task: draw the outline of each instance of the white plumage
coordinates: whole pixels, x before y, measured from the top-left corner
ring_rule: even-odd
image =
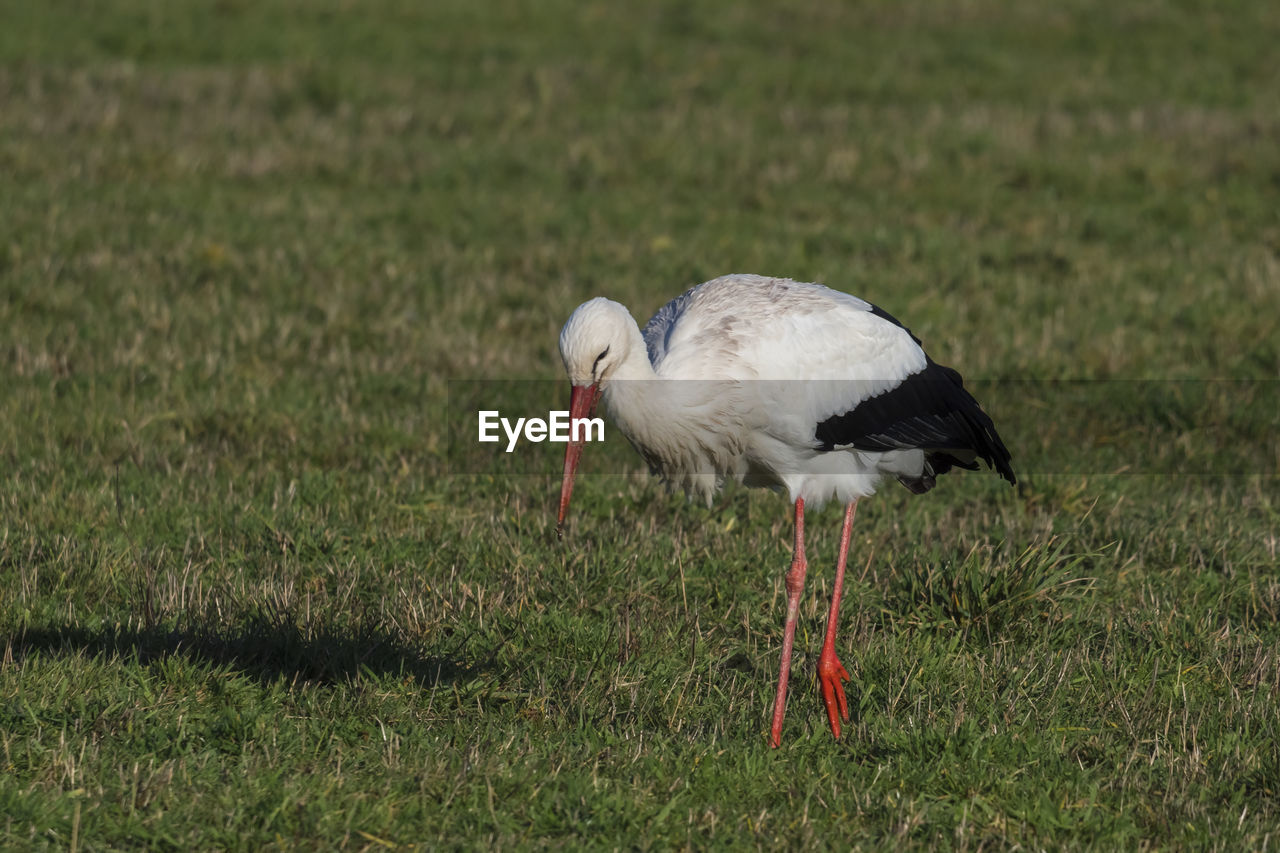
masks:
[[[560,349],[572,386],[571,417],[585,417],[602,397],[612,420],[659,476],[672,485],[709,500],[725,479],[786,490],[797,511],[797,552],[788,581],[789,595],[796,575],[803,581],[803,509],[836,498],[848,505],[838,576],[842,574],[854,504],[873,493],[884,476],[894,476],[918,494],[934,486],[935,476],[955,466],[974,468],[979,457],[1013,483],[1008,453],[990,420],[965,389],[958,373],[933,362],[907,328],[866,301],[816,284],[752,275],[729,275],[700,284],[661,308],[641,331],[625,306],[601,297],[577,307],[561,331]],[[789,600],[788,627],[772,740],[779,742],[795,607]],[[567,449],[559,518],[563,525],[581,446],[571,443]],[[845,710],[838,677],[827,704],[834,734],[840,736],[836,711]],[[838,592],[832,606],[828,645],[833,645]],[[843,673],[833,650],[822,653]]]

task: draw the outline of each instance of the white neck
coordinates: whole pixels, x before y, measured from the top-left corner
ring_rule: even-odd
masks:
[[[649,359],[646,345],[638,326],[633,319],[627,326],[626,334],[628,338],[627,356],[617,367],[610,378],[628,381],[635,380],[656,379],[657,376]]]
[[[652,424],[662,422],[664,407],[660,405],[662,396],[659,379],[648,357],[648,351],[638,326],[633,319],[626,331],[628,340],[626,357],[615,369],[603,386],[603,400],[612,419],[633,444],[645,447]]]

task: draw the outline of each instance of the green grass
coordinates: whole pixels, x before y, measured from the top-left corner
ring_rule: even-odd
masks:
[[[12,849],[793,846],[1264,849],[1280,824],[1280,498],[1275,404],[1280,363],[1280,13],[1274,3],[928,3],[654,4],[265,0],[64,2],[0,4],[0,794],[0,846]],[[840,517],[834,509],[810,517],[810,567],[783,749],[766,747],[791,532],[784,498],[732,488],[709,509],[668,495],[642,474],[580,481],[566,543],[553,536],[556,478],[450,464],[450,394],[477,379],[562,380],[555,336],[576,303],[606,293],[645,315],[690,284],[732,270],[817,279],[880,303],[974,382],[1014,453],[1018,490],[985,473],[952,475],[922,499],[891,484],[859,509],[839,651],[852,676],[847,735],[832,742],[813,680]]]

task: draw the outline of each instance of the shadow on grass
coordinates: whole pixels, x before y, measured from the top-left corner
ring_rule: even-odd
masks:
[[[9,641],[15,661],[36,654],[84,653],[93,656],[119,657],[147,664],[177,656],[222,667],[232,667],[266,683],[281,680],[328,684],[348,683],[363,677],[412,679],[425,688],[448,683],[488,670],[488,664],[462,661],[458,656],[462,643],[442,653],[421,654],[377,626],[343,628],[306,626],[257,618],[223,630],[159,626],[131,628],[117,626],[92,629],[70,624],[28,628],[17,632]]]

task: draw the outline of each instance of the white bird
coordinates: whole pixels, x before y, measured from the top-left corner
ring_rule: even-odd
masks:
[[[558,344],[571,385],[570,421],[591,416],[602,397],[611,419],[658,475],[670,485],[708,500],[727,479],[786,491],[795,507],[794,552],[787,578],[787,610],[770,743],[779,747],[799,602],[807,567],[804,549],[804,511],[836,498],[846,505],[831,604],[818,673],[831,730],[837,739],[849,716],[842,683],[850,677],[835,652],[836,626],[856,502],[872,494],[884,476],[893,476],[918,495],[934,487],[936,476],[956,467],[976,469],[979,457],[1013,485],[1010,455],[990,419],[964,387],[959,373],[930,359],[915,336],[891,316],[862,299],[812,283],[738,273],[695,286],[660,309],[641,331],[625,306],[600,296],[577,307],[562,329]],[[571,440],[566,449],[557,531],[563,530],[583,443]]]

